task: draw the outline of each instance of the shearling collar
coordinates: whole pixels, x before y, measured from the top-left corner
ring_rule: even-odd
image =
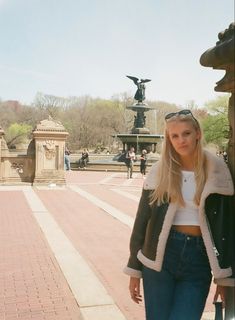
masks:
[[[222,159],[217,156],[212,154],[206,150],[204,150],[208,163],[208,177],[202,194],[202,198],[206,198],[210,193],[217,193],[227,195],[233,195],[234,191],[234,187],[231,175],[227,166],[223,159]],[[156,188],[157,182],[157,172],[159,169],[159,162],[156,162],[152,167],[144,182],[144,190],[152,190]]]
[[[216,193],[226,195],[233,195],[234,193],[234,186],[230,172],[227,165],[224,161],[224,160],[215,155],[213,155],[207,151],[205,151],[208,163],[208,177],[203,191],[202,196],[206,198],[210,193]]]

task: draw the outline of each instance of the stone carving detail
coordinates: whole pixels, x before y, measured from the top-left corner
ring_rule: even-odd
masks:
[[[208,67],[212,67],[213,69],[224,70],[226,72],[223,78],[217,82],[214,90],[218,92],[228,92],[232,94],[229,100],[228,111],[228,117],[230,129],[229,136],[229,140],[227,149],[228,157],[228,164],[235,182],[235,72],[235,62],[234,58],[235,52],[235,24],[233,21],[228,28],[218,34],[219,41],[217,41],[215,46],[209,49],[202,54],[200,58],[200,62],[202,66]]]
[[[65,132],[65,128],[64,127],[60,121],[57,121],[53,119],[49,115],[49,118],[44,120],[40,121],[40,123],[36,126],[35,131],[54,131]]]
[[[23,163],[18,163],[14,162],[13,164],[12,162],[11,168],[16,170],[18,173],[22,174],[23,172]]]
[[[234,50],[235,34],[235,23],[230,23],[229,28],[219,33],[218,36],[219,41],[216,42],[216,46],[207,50],[201,55],[200,60],[201,65],[207,67],[212,67],[215,69],[224,69],[226,72],[225,76],[221,80],[216,83],[215,91],[222,92],[234,92],[235,79],[234,72],[234,56],[235,48]]]
[[[46,140],[44,145],[45,151],[45,157],[49,160],[50,160],[55,157],[56,151],[55,141],[53,140]]]

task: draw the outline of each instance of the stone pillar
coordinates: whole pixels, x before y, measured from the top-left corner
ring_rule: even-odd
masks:
[[[209,49],[203,53],[200,59],[201,64],[206,67],[211,67],[214,69],[220,69],[225,70],[225,74],[223,78],[216,83],[215,91],[220,92],[227,92],[232,94],[229,100],[228,112],[229,126],[230,126],[229,139],[227,150],[228,156],[228,163],[230,170],[232,174],[233,180],[235,183],[235,106],[234,102],[235,88],[235,77],[234,73],[235,53],[234,43],[235,39],[235,23],[231,23],[228,29],[218,34],[219,40],[214,47]],[[227,287],[227,292],[225,314],[226,320],[234,319],[235,315],[235,299],[234,301],[235,293],[235,288],[231,287]]]
[[[33,185],[44,184],[54,184],[61,185],[65,184],[64,157],[65,145],[65,141],[68,135],[63,125],[59,122],[49,118],[49,119],[41,121],[36,127],[33,132],[33,136],[35,141],[35,175]]]
[[[157,149],[156,148],[157,144],[155,144],[157,143],[153,144],[153,149],[152,147],[153,153],[156,153]]]
[[[126,145],[123,141],[123,150],[121,151],[125,152],[126,146]]]

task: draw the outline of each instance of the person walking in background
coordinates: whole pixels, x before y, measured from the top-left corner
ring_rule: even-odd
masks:
[[[220,151],[216,153],[217,155],[218,156],[222,158],[227,164],[228,162],[228,156],[226,151],[224,150],[225,151]]]
[[[224,149],[223,154],[223,158],[226,163],[228,163],[228,156],[226,151]]]
[[[134,302],[139,303],[142,299],[140,289],[140,279],[143,278],[143,284],[146,316],[146,320],[200,320],[203,312],[210,287],[212,275],[217,286],[214,298],[214,302],[220,297],[224,305],[225,299],[225,286],[234,286],[234,221],[234,190],[232,178],[225,162],[220,158],[210,153],[202,148],[202,133],[199,123],[190,110],[183,110],[165,115],[165,136],[161,158],[151,169],[145,180],[141,197],[130,241],[130,257],[124,272],[130,276],[129,291]]]
[[[146,173],[147,157],[147,151],[144,149],[143,148],[140,158],[140,173],[144,176]]]
[[[132,178],[133,170],[134,161],[136,160],[135,150],[134,147],[131,147],[129,151],[127,151],[125,159],[125,161],[127,168],[127,179]]]
[[[67,147],[66,145],[65,149],[65,153],[64,157],[65,167],[66,170],[71,170],[70,158],[69,155],[70,157],[70,152],[68,148]]]

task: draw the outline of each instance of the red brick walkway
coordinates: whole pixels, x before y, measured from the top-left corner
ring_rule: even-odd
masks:
[[[140,175],[135,175],[134,179],[127,181],[125,173],[115,174],[108,172],[67,172],[67,188],[62,189],[44,188],[34,190],[49,213],[55,220],[59,227],[91,268],[121,311],[125,316],[126,320],[144,320],[144,306],[134,304],[129,297],[128,288],[128,277],[121,272],[128,258],[128,246],[131,228],[112,216],[97,204],[85,198],[69,186],[78,187],[100,201],[108,204],[112,208],[121,212],[133,219],[135,215],[143,181]],[[76,301],[52,251],[43,233],[34,217],[22,191],[5,191],[0,190],[0,320],[15,320],[19,319],[26,320],[32,319],[39,320],[80,320],[80,310]],[[213,313],[208,313],[213,310],[212,299],[214,287],[213,285],[206,306],[203,319],[213,319]]]
[[[77,304],[51,251],[39,227],[33,217],[21,191],[1,191],[0,194],[0,320],[14,320],[18,319],[27,320],[31,319],[38,320],[79,320],[79,310]]]

